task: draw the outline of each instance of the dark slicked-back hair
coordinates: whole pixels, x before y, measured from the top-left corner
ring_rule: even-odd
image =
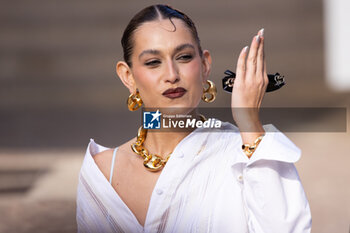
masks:
[[[132,65],[131,60],[131,56],[133,51],[134,43],[133,35],[136,29],[146,22],[155,21],[153,20],[169,19],[175,27],[174,32],[176,28],[174,24],[170,19],[175,18],[182,20],[189,29],[191,33],[197,44],[200,56],[202,56],[202,51],[198,34],[195,26],[193,21],[189,17],[179,10],[175,9],[168,5],[163,5],[159,4],[157,5],[153,5],[145,8],[136,14],[131,20],[127,26],[124,32],[122,37],[121,42],[123,48],[123,52],[124,60],[131,68]]]

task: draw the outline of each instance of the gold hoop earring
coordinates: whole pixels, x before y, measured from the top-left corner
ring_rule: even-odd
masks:
[[[135,111],[141,107],[143,103],[143,102],[139,94],[139,92],[136,88],[136,92],[132,94],[130,94],[127,100],[127,105],[129,110],[131,111]]]
[[[217,91],[215,84],[210,80],[207,80],[208,88],[203,88],[203,92],[202,99],[204,102],[210,103],[214,101],[216,97]],[[209,96],[209,97],[207,96],[208,94]]]

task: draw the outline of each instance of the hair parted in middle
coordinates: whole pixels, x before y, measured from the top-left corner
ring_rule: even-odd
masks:
[[[156,4],[158,5],[152,5],[145,8],[136,14],[131,20],[124,31],[121,41],[122,46],[123,50],[124,61],[132,68],[131,56],[133,51],[134,44],[133,35],[136,29],[142,25],[143,23],[152,21],[156,20],[169,19],[174,26],[174,32],[176,28],[174,24],[170,19],[175,18],[182,20],[189,29],[191,33],[197,44],[200,56],[202,57],[202,49],[200,44],[200,40],[194,23],[187,15],[180,11],[168,5]]]

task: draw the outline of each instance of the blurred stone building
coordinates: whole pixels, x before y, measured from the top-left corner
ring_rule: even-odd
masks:
[[[115,63],[123,58],[120,41],[124,28],[134,14],[147,5],[159,2],[147,1],[77,0],[73,1],[43,0],[23,1],[1,1],[0,14],[0,227],[0,232],[75,232],[75,207],[74,200],[76,180],[84,150],[90,138],[106,146],[114,147],[135,136],[141,120],[140,114],[128,112],[126,105],[128,92],[115,73]],[[347,107],[349,102],[349,92],[336,92],[327,85],[325,71],[324,22],[322,1],[314,0],[305,1],[299,0],[277,1],[270,0],[234,1],[180,1],[167,1],[167,3],[187,13],[196,23],[203,48],[211,51],[213,58],[211,78],[218,86],[218,96],[212,107],[230,107],[230,95],[221,90],[221,79],[226,68],[235,70],[238,54],[244,46],[249,45],[252,38],[260,28],[265,28],[265,48],[268,72],[281,72],[286,78],[287,85],[279,91],[265,95],[264,106],[275,107]],[[315,232],[344,232],[348,231],[349,209],[349,187],[349,173],[344,170],[349,161],[347,157],[349,147],[346,141],[350,139],[348,133],[289,135],[307,156],[298,165],[313,210]],[[327,144],[332,142],[343,143],[346,153],[337,153]],[[327,118],[333,117],[326,114],[317,120],[322,124],[327,124]],[[344,167],[340,168],[334,163],[342,163]],[[333,161],[328,158],[329,152],[333,155]],[[319,169],[313,170],[316,163]],[[344,190],[336,191],[341,186]]]

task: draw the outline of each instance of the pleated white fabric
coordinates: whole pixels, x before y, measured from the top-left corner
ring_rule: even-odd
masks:
[[[78,232],[104,233],[109,232],[143,233],[164,232],[198,233],[253,232],[279,233],[290,232],[311,232],[311,216],[308,202],[294,164],[300,158],[301,152],[284,134],[280,132],[272,125],[265,125],[266,134],[251,159],[247,158],[241,149],[242,140],[238,128],[229,123],[223,123],[223,130],[219,132],[205,132],[201,129],[196,129],[178,144],[166,165],[163,169],[152,193],[144,227],[140,225],[134,215],[118,195],[94,162],[93,156],[107,148],[97,144],[91,139],[80,171],[77,198],[77,216]]]

